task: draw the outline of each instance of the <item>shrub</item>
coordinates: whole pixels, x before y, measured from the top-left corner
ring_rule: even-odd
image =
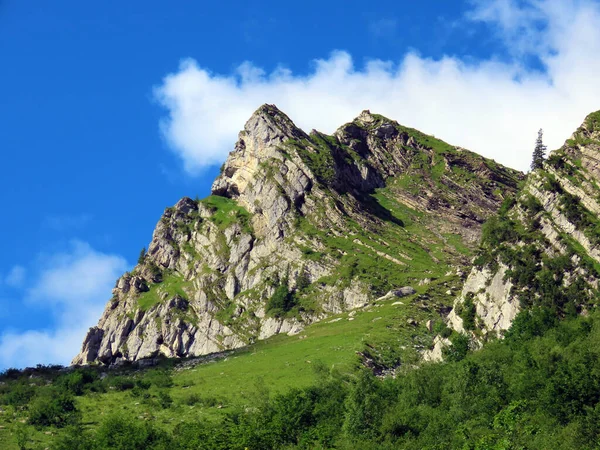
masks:
[[[534,215],[544,210],[543,206],[537,198],[531,195],[529,195],[522,201],[522,205],[528,210],[530,214]]]
[[[307,288],[311,284],[308,276],[305,269],[303,267],[300,271],[296,280],[296,285],[298,290],[302,290]]]
[[[513,221],[505,217],[497,216],[493,216],[482,226],[482,244],[489,247],[496,247],[505,242],[511,242],[517,239],[518,235],[515,230],[515,225]]]
[[[463,321],[463,327],[467,330],[474,330],[475,328],[476,307],[473,300],[475,295],[471,292],[466,295],[465,299],[458,312],[459,316]]]
[[[291,310],[296,304],[296,299],[293,293],[289,291],[287,276],[276,288],[273,294],[268,300],[266,310],[271,313],[276,317],[281,317]]]
[[[35,389],[31,386],[27,385],[23,383],[16,383],[9,386],[8,392],[2,396],[0,400],[2,404],[10,405],[15,406],[23,406],[27,404],[34,397],[35,393]]]
[[[158,398],[160,406],[164,409],[168,409],[172,406],[173,400],[169,393],[165,391],[160,391],[158,394]]]
[[[115,389],[119,391],[123,391],[133,389],[135,385],[135,383],[132,379],[120,376],[116,376],[110,380],[110,385]]]
[[[85,433],[80,424],[66,427],[63,432],[59,434],[53,443],[52,450],[99,450],[97,446],[94,443],[92,438],[89,434]]]
[[[29,422],[36,427],[41,427],[54,426],[58,428],[78,422],[79,416],[72,394],[64,390],[53,390],[44,393],[44,395],[38,396],[30,403],[29,410]]]
[[[452,344],[451,346],[444,348],[443,353],[446,360],[450,361],[455,362],[463,360],[466,356],[468,352],[469,348],[469,339],[467,335],[458,333],[453,336],[449,337]]]
[[[131,418],[116,415],[108,418],[100,425],[95,435],[95,440],[98,448],[105,449],[122,450],[157,449],[172,449],[172,441],[168,435],[163,431],[156,428],[152,425],[148,423],[139,423]]]
[[[83,394],[85,389],[87,388],[98,379],[96,372],[88,369],[78,369],[70,373],[63,375],[57,378],[56,383],[57,386],[61,387],[70,392],[74,395],[78,396]]]

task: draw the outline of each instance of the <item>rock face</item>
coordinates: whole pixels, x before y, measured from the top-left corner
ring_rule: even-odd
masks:
[[[588,116],[582,125],[561,148],[551,153],[541,168],[529,174],[526,183],[513,200],[506,203],[484,228],[482,244],[474,266],[448,318],[449,327],[469,335],[480,344],[488,335],[501,336],[509,329],[518,313],[523,309],[530,311],[543,308],[559,316],[580,313],[597,306],[600,250],[600,111]]]
[[[329,136],[315,131],[308,134],[296,127],[293,122],[273,105],[263,105],[248,120],[212,189],[212,195],[203,200],[182,199],[173,207],[167,208],[157,225],[146,255],[140,258],[137,266],[118,280],[98,326],[91,328],[73,364],[110,363],[164,355],[170,357],[197,356],[239,347],[278,333],[297,334],[305,325],[335,313],[363,306],[386,293],[445,272],[468,261],[466,253],[478,241],[482,222],[495,212],[505,197],[513,193],[522,175],[466,150],[455,147],[367,111]]]

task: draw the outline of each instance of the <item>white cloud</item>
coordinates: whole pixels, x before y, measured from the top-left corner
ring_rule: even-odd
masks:
[[[11,287],[17,287],[21,286],[25,279],[26,272],[25,268],[19,265],[14,265],[11,269],[5,278],[4,282]]]
[[[404,124],[435,135],[453,144],[468,148],[516,168],[527,169],[538,128],[544,128],[546,142],[551,149],[559,147],[591,111],[600,109],[600,85],[597,81],[600,65],[600,13],[597,2],[580,0],[476,1],[467,19],[486,23],[501,37],[515,58],[512,62],[503,62],[492,58],[474,63],[452,56],[436,60],[408,52],[398,62],[373,60],[358,69],[347,52],[333,52],[328,59],[315,60],[313,73],[302,76],[280,68],[269,74],[247,62],[230,75],[214,74],[191,59],[184,60],[177,72],[167,76],[155,91],[156,97],[168,110],[168,116],[161,123],[161,129],[173,150],[180,156],[188,173],[197,173],[204,168],[224,161],[245,121],[257,107],[264,103],[275,103],[306,131],[314,128],[330,133],[364,109],[383,114]],[[546,73],[525,70],[521,57],[538,57],[546,67]]]
[[[49,312],[47,329],[28,330],[23,332],[7,331],[0,335],[0,367],[21,367],[48,363],[67,364],[78,353],[88,328],[96,324],[111,293],[115,280],[129,267],[122,257],[96,251],[86,243],[79,241],[72,241],[67,251],[43,257],[36,264],[37,275],[32,285],[23,292],[24,302],[30,308],[47,308]]]

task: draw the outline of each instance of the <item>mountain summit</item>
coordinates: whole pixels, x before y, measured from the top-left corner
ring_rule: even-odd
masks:
[[[296,334],[306,325],[345,310],[367,307],[381,295],[399,295],[401,287],[421,284],[445,277],[454,278],[468,263],[480,235],[481,224],[497,210],[505,198],[513,195],[523,175],[485,158],[365,110],[353,121],[342,126],[331,136],[316,131],[306,134],[273,105],[263,105],[251,116],[212,187],[212,195],[200,201],[183,198],[173,207],[167,208],[157,225],[147,252],[132,271],[120,277],[97,327],[91,328],[73,364],[128,362],[160,355],[171,357],[195,356],[240,347],[279,333]]]

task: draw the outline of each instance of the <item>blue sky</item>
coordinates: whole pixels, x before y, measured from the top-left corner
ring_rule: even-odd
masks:
[[[356,1],[304,2],[220,2],[106,1],[98,3],[65,0],[28,2],[0,0],[0,146],[3,158],[0,192],[2,203],[0,270],[0,367],[70,362],[87,328],[96,323],[117,277],[134,263],[141,248],[146,246],[163,209],[184,196],[207,196],[213,179],[247,118],[261,103],[276,103],[302,127],[330,132],[367,108],[517,168],[526,169],[538,128],[544,127],[550,148],[559,146],[590,111],[600,109],[600,90],[596,75],[600,69],[600,12],[598,1],[555,0],[425,1],[381,1],[370,4]]]

